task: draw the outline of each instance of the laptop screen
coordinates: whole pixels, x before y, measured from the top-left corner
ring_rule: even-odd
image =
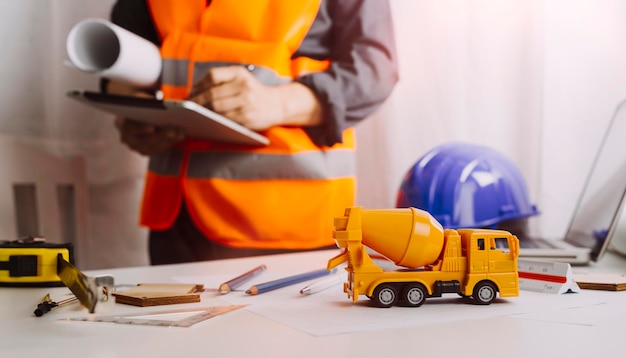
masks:
[[[609,232],[615,225],[614,221],[619,219],[619,209],[626,191],[626,101],[622,101],[618,106],[613,115],[602,141],[583,188],[567,232],[565,240],[575,245],[591,248],[591,259],[595,261],[603,254],[608,244]],[[589,145],[582,141],[580,145]]]

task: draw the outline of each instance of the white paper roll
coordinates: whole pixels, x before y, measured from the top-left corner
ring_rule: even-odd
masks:
[[[90,18],[77,23],[71,30],[68,36],[66,45],[68,55],[72,63],[80,70],[141,87],[150,87],[157,82],[161,74],[162,62],[158,47],[149,41],[104,19]]]

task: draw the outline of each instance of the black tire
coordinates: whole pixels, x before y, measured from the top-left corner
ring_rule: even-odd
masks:
[[[379,284],[375,289],[371,298],[374,303],[377,307],[386,308],[393,306],[396,303],[398,296],[396,288],[390,284]]]
[[[486,281],[482,281],[477,284],[474,288],[472,297],[475,303],[481,305],[488,305],[495,301],[497,297],[497,291],[496,287],[492,282]]]
[[[422,305],[425,301],[428,295],[428,291],[426,289],[422,284],[418,283],[410,283],[405,286],[402,297],[403,297],[405,306],[418,307]]]

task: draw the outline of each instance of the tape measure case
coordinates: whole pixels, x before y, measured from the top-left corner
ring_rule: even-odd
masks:
[[[42,239],[27,238],[8,242],[0,242],[0,286],[42,287],[51,286],[64,286],[57,273],[57,256],[60,255],[67,261],[73,263],[73,248],[71,244],[55,244],[47,243]]]

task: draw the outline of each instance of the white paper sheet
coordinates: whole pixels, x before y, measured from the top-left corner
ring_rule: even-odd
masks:
[[[607,303],[607,297],[598,292],[584,291],[580,293],[553,295],[535,292],[522,291],[519,297],[498,299],[492,304],[487,306],[475,305],[467,303],[457,295],[449,294],[441,298],[430,298],[420,307],[392,307],[387,309],[371,307],[368,299],[364,296],[355,304],[343,293],[341,283],[336,287],[311,295],[302,295],[298,292],[311,281],[255,296],[246,295],[244,291],[251,285],[282,277],[275,274],[264,274],[234,292],[224,295],[209,293],[230,304],[244,304],[248,305],[245,309],[264,317],[315,336],[326,336],[358,332],[413,327],[466,320],[484,319],[501,316],[511,316],[526,319],[537,319],[570,324],[582,324],[593,325],[599,321],[592,318],[599,306]],[[201,283],[208,287],[215,287],[232,277],[215,275],[208,277],[175,277],[175,281]],[[574,309],[578,310],[576,315],[570,314]]]

